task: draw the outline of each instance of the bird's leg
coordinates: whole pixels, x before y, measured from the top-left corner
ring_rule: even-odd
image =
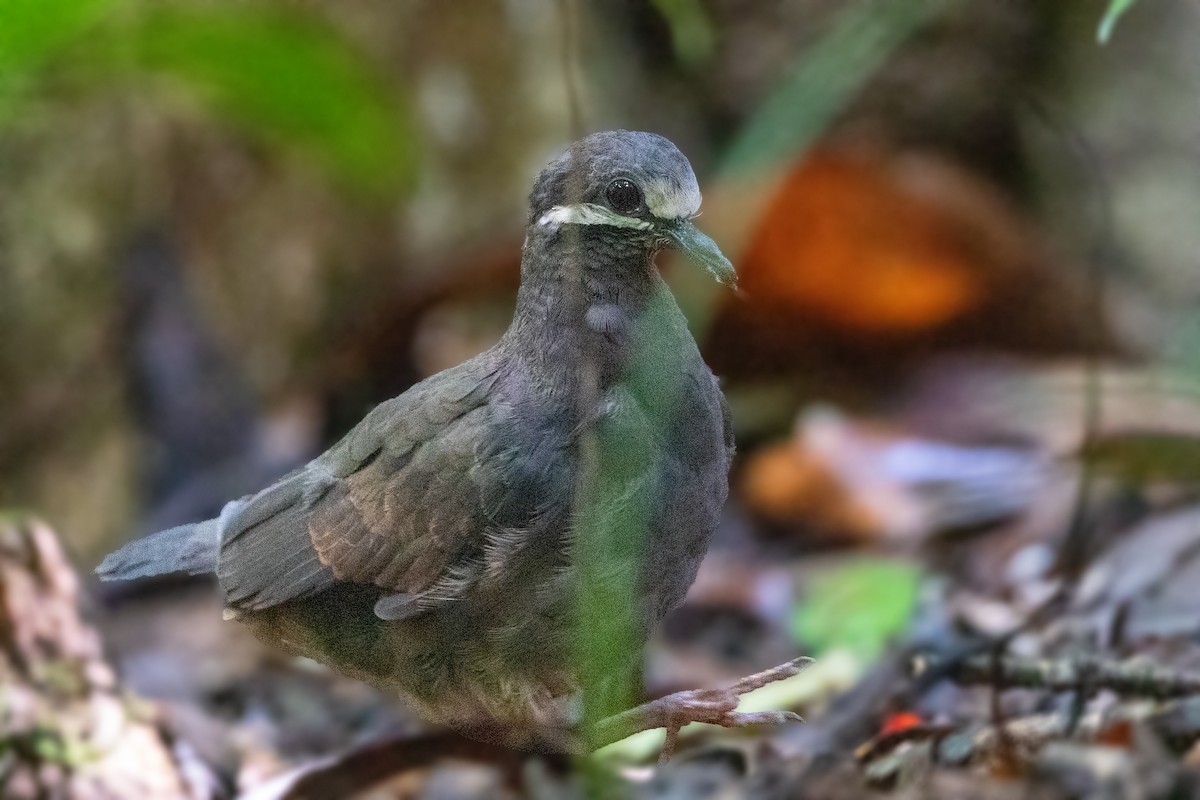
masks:
[[[724,689],[686,690],[660,698],[604,719],[593,727],[590,741],[593,747],[601,747],[640,732],[657,728],[666,728],[667,738],[660,755],[659,764],[665,764],[673,752],[681,727],[692,722],[700,722],[727,727],[740,727],[757,724],[778,724],[794,721],[803,721],[799,715],[788,711],[740,712],[736,710],[742,695],[767,685],[797,675],[814,662],[811,658],[802,657],[744,678]]]

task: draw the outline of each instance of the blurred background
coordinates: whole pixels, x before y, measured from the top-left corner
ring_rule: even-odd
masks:
[[[478,747],[460,752],[373,691],[263,649],[221,618],[212,585],[197,580],[98,588],[86,576],[104,554],[136,535],[215,515],[226,499],[252,492],[329,446],[376,403],[486,348],[503,333],[512,312],[529,187],[539,168],[580,133],[616,127],[656,131],[676,142],[695,166],[706,198],[701,222],[739,269],[742,293],[725,293],[665,256],[660,262],[733,406],[739,447],[727,517],[688,602],[670,617],[647,652],[647,692],[716,685],[803,653],[819,663],[758,702],[802,710],[810,725],[748,734],[689,730],[671,768],[649,772],[661,735],[631,740],[600,759],[630,797],[862,797],[873,791],[953,797],[1200,797],[1200,707],[1191,702],[1200,661],[1200,291],[1195,264],[1200,238],[1200,6],[1176,0],[920,0],[404,0],[400,2],[6,0],[0,20],[0,544],[0,698],[0,795],[16,797],[554,797],[579,789],[572,768]]]

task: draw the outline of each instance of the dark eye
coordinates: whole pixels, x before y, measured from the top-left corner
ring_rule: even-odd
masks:
[[[634,183],[626,179],[616,179],[608,187],[606,193],[607,200],[615,211],[625,214],[630,214],[634,212],[640,207],[642,200],[641,192]]]

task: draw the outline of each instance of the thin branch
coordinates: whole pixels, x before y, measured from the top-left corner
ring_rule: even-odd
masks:
[[[989,654],[971,656],[949,666],[946,676],[960,683],[1000,685],[1012,688],[1038,689],[1056,692],[1086,690],[1090,695],[1099,690],[1110,690],[1122,696],[1157,699],[1177,698],[1200,694],[1200,672],[1173,670],[1144,662],[1085,657],[1070,659],[1031,659],[1007,656],[996,659]],[[913,672],[917,676],[940,666],[938,660],[918,655],[913,661]]]

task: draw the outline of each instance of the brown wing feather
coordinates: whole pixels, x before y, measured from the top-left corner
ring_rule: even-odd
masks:
[[[464,552],[483,545],[485,521],[475,460],[489,431],[489,390],[496,374],[483,357],[432,378],[378,407],[326,454],[264,491],[241,502],[225,524],[219,574],[229,607],[240,610],[259,610],[324,591],[339,581],[376,585],[388,593],[419,595],[434,586]]]

